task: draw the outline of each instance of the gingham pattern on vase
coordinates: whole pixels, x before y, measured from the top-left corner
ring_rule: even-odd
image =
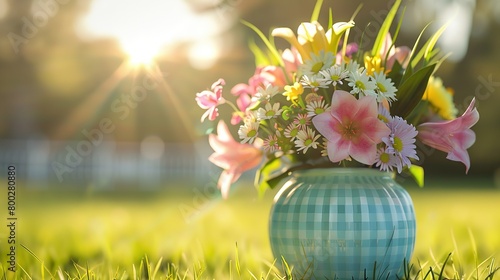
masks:
[[[416,227],[413,203],[408,193],[392,179],[389,173],[366,168],[331,168],[327,169],[313,169],[297,171],[290,176],[276,196],[271,212],[269,229],[272,252],[279,262],[283,256],[289,266],[293,266],[294,275],[308,279],[358,279],[371,278],[375,275],[377,279],[396,279],[396,275],[401,275],[404,260],[409,261],[414,248]]]

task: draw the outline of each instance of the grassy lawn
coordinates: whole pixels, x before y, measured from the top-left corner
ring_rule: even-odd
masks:
[[[277,275],[285,276],[280,267],[274,266],[267,235],[267,224],[273,193],[269,193],[260,200],[248,183],[242,183],[227,201],[221,200],[211,186],[194,190],[189,188],[181,189],[166,188],[161,191],[139,192],[128,191],[116,192],[100,192],[89,190],[34,190],[20,189],[17,196],[16,258],[18,269],[15,274],[5,270],[8,266],[6,253],[8,232],[4,226],[0,233],[1,262],[0,273],[5,279],[118,279],[153,278],[154,270],[158,268],[156,279],[274,279]],[[436,270],[448,254],[453,252],[445,276],[454,277],[456,272],[465,275],[465,279],[486,278],[494,257],[500,258],[500,190],[474,188],[437,190],[427,185],[425,189],[409,188],[417,213],[417,243],[412,263],[415,268],[422,267],[425,274],[431,265]],[[0,216],[6,222],[6,210]]]

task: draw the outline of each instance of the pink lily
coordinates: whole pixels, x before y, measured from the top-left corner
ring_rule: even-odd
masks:
[[[391,35],[388,33],[386,36],[379,55],[383,59],[387,58],[386,64],[385,66],[386,70],[391,70],[396,60],[400,64],[401,64],[403,68],[406,68],[408,64],[411,52],[410,48],[406,46],[394,47]]]
[[[213,134],[209,134],[209,144],[214,149],[214,153],[210,155],[209,160],[216,165],[224,169],[219,178],[218,187],[221,191],[223,197],[227,199],[231,184],[237,181],[243,172],[250,170],[260,164],[262,157],[262,151],[256,146],[249,144],[242,144],[234,140],[227,126],[223,121],[219,121],[217,128],[217,135]]]
[[[466,167],[466,172],[467,174],[470,166],[470,160],[467,149],[471,147],[475,141],[476,137],[474,132],[470,128],[478,122],[479,118],[479,114],[475,107],[475,98],[474,98],[463,115],[455,119],[449,121],[435,122],[429,122],[421,124],[417,127],[419,140],[431,147],[448,153],[447,159],[454,161],[461,161]]]
[[[200,107],[207,110],[201,117],[201,123],[208,117],[211,121],[215,120],[218,115],[218,111],[217,106],[224,103],[225,99],[222,96],[222,90],[225,83],[224,79],[220,79],[211,85],[211,91],[205,90],[201,92],[196,94],[196,98],[195,99]]]
[[[364,96],[358,100],[352,95],[346,91],[338,90],[333,93],[331,108],[330,110],[314,117],[312,121],[317,130],[327,139],[327,150],[329,159],[333,162],[338,162],[347,158],[350,156],[360,163],[370,165],[375,163],[377,151],[377,144],[381,142],[383,137],[389,136],[390,130],[386,124],[378,119],[377,103],[375,97],[371,96]]]
[[[265,88],[269,83],[270,85],[283,87],[286,83],[283,71],[280,67],[270,65],[270,66],[261,67],[257,67],[255,72],[253,76],[249,78],[248,84],[241,83],[236,85],[230,90],[233,95],[239,96],[242,94],[247,94],[253,96],[257,93],[257,89],[260,87]]]
[[[258,86],[264,88],[269,84],[283,88],[287,83],[287,79],[292,80],[293,72],[297,72],[298,67],[302,64],[299,53],[296,49],[292,48],[293,49],[285,49],[283,52],[282,57],[285,64],[285,71],[280,67],[274,65],[260,66],[257,67],[252,77],[248,80],[248,84],[241,83],[236,85],[232,88],[231,93],[236,96],[239,96],[243,94],[247,94],[251,97],[257,93]]]
[[[246,94],[241,94],[236,101],[236,104],[240,112],[234,112],[232,115],[231,120],[231,124],[234,125],[238,124],[242,121],[242,117],[241,112],[246,112],[247,108],[249,108],[252,103],[250,95]]]

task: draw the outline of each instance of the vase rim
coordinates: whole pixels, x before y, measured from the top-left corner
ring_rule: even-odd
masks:
[[[291,176],[294,176],[294,174],[300,174],[300,176],[311,176],[316,175],[320,172],[323,176],[325,173],[334,174],[359,174],[357,175],[363,174],[373,176],[385,176],[392,177],[395,175],[391,172],[383,171],[377,169],[364,167],[323,167],[319,168],[315,168],[301,169],[291,172]]]

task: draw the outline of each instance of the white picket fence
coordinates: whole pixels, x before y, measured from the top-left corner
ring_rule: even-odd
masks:
[[[36,182],[48,182],[52,184],[85,185],[92,184],[100,189],[119,184],[144,188],[158,187],[176,180],[207,180],[218,170],[207,159],[211,151],[206,143],[167,143],[155,156],[153,147],[153,157],[151,151],[147,154],[141,153],[141,145],[137,143],[117,143],[110,141],[104,141],[97,146],[83,145],[79,142],[57,142],[45,140],[0,140],[0,177],[5,177],[8,166],[14,165],[19,179],[30,183],[26,185],[37,186]]]

